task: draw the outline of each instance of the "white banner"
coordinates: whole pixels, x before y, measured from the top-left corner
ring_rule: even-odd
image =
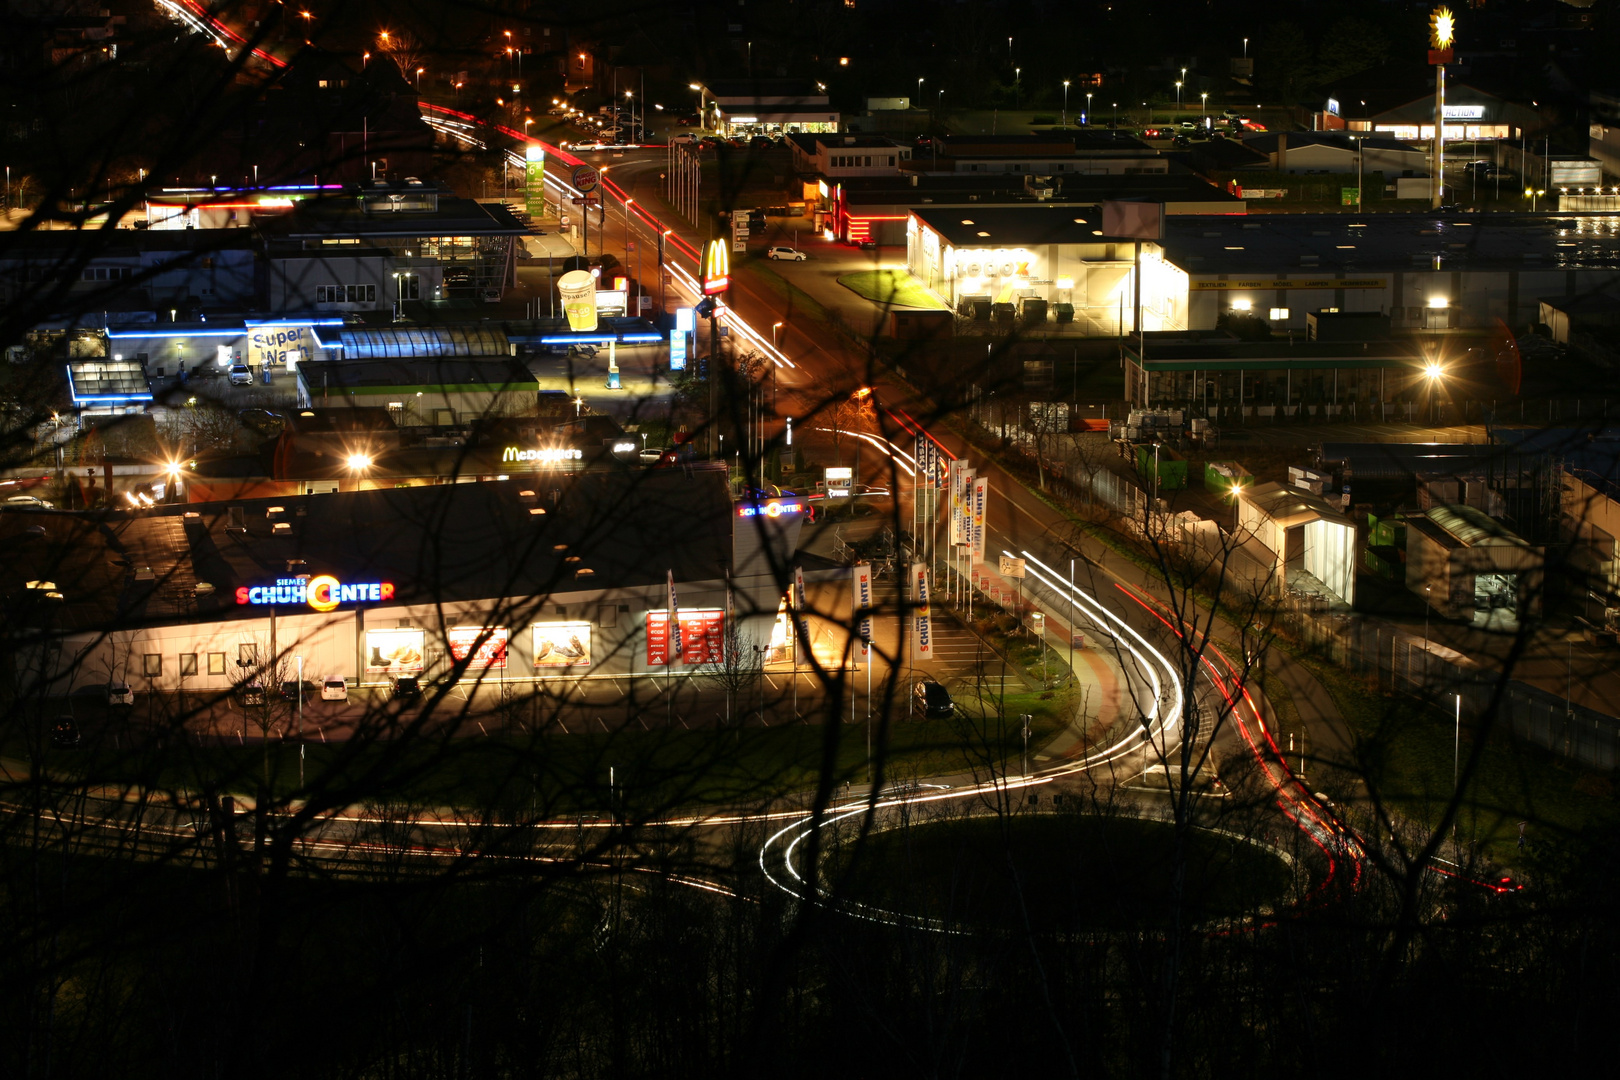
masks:
[[[860,563],[852,567],[852,602],[855,634],[859,642],[859,656],[863,659],[869,659],[871,647],[872,577],[870,564]]]
[[[911,570],[912,590],[912,598],[914,605],[914,636],[913,640],[914,656],[920,660],[927,660],[932,658],[930,597],[927,565],[922,563],[914,563]]]
[[[983,561],[985,557],[986,531],[986,517],[988,486],[988,478],[978,477],[972,483],[970,545],[972,558],[977,561]]]

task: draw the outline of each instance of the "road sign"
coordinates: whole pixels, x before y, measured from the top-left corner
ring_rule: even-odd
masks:
[[[999,559],[999,572],[1002,576],[1017,579],[1025,578],[1026,568],[1026,560],[1003,555]]]
[[[571,174],[572,186],[583,194],[595,190],[598,184],[598,172],[589,165],[580,165],[575,168]]]

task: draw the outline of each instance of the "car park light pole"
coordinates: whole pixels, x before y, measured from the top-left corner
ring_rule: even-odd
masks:
[[[303,703],[304,691],[303,668],[303,658],[298,654],[295,658],[297,665],[297,681],[296,685],[297,703],[297,728],[299,747],[299,780],[300,788],[304,787],[305,747],[303,736]]]

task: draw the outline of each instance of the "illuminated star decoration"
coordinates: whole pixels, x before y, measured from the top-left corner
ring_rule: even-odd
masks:
[[[1450,8],[1443,6],[1434,10],[1430,18],[1432,47],[1440,50],[1449,49],[1452,44],[1454,33],[1455,18]]]

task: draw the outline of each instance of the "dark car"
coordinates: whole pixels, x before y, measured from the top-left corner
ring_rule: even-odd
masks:
[[[319,697],[320,688],[315,682],[306,680],[301,683],[296,680],[284,680],[280,686],[280,692],[282,699],[290,701],[307,700]]]
[[[953,700],[944,686],[934,680],[925,680],[915,684],[914,691],[916,706],[923,716],[929,718],[947,718],[954,715],[955,708]]]
[[[50,735],[50,739],[52,747],[68,749],[80,746],[81,736],[79,728],[76,722],[71,716],[64,715],[58,717],[53,725]]]
[[[422,689],[419,677],[412,675],[402,675],[394,678],[392,684],[392,697],[402,699],[415,699],[421,697]]]
[[[243,424],[263,436],[272,437],[279,435],[285,423],[285,418],[277,413],[259,408],[242,409],[237,415]]]

